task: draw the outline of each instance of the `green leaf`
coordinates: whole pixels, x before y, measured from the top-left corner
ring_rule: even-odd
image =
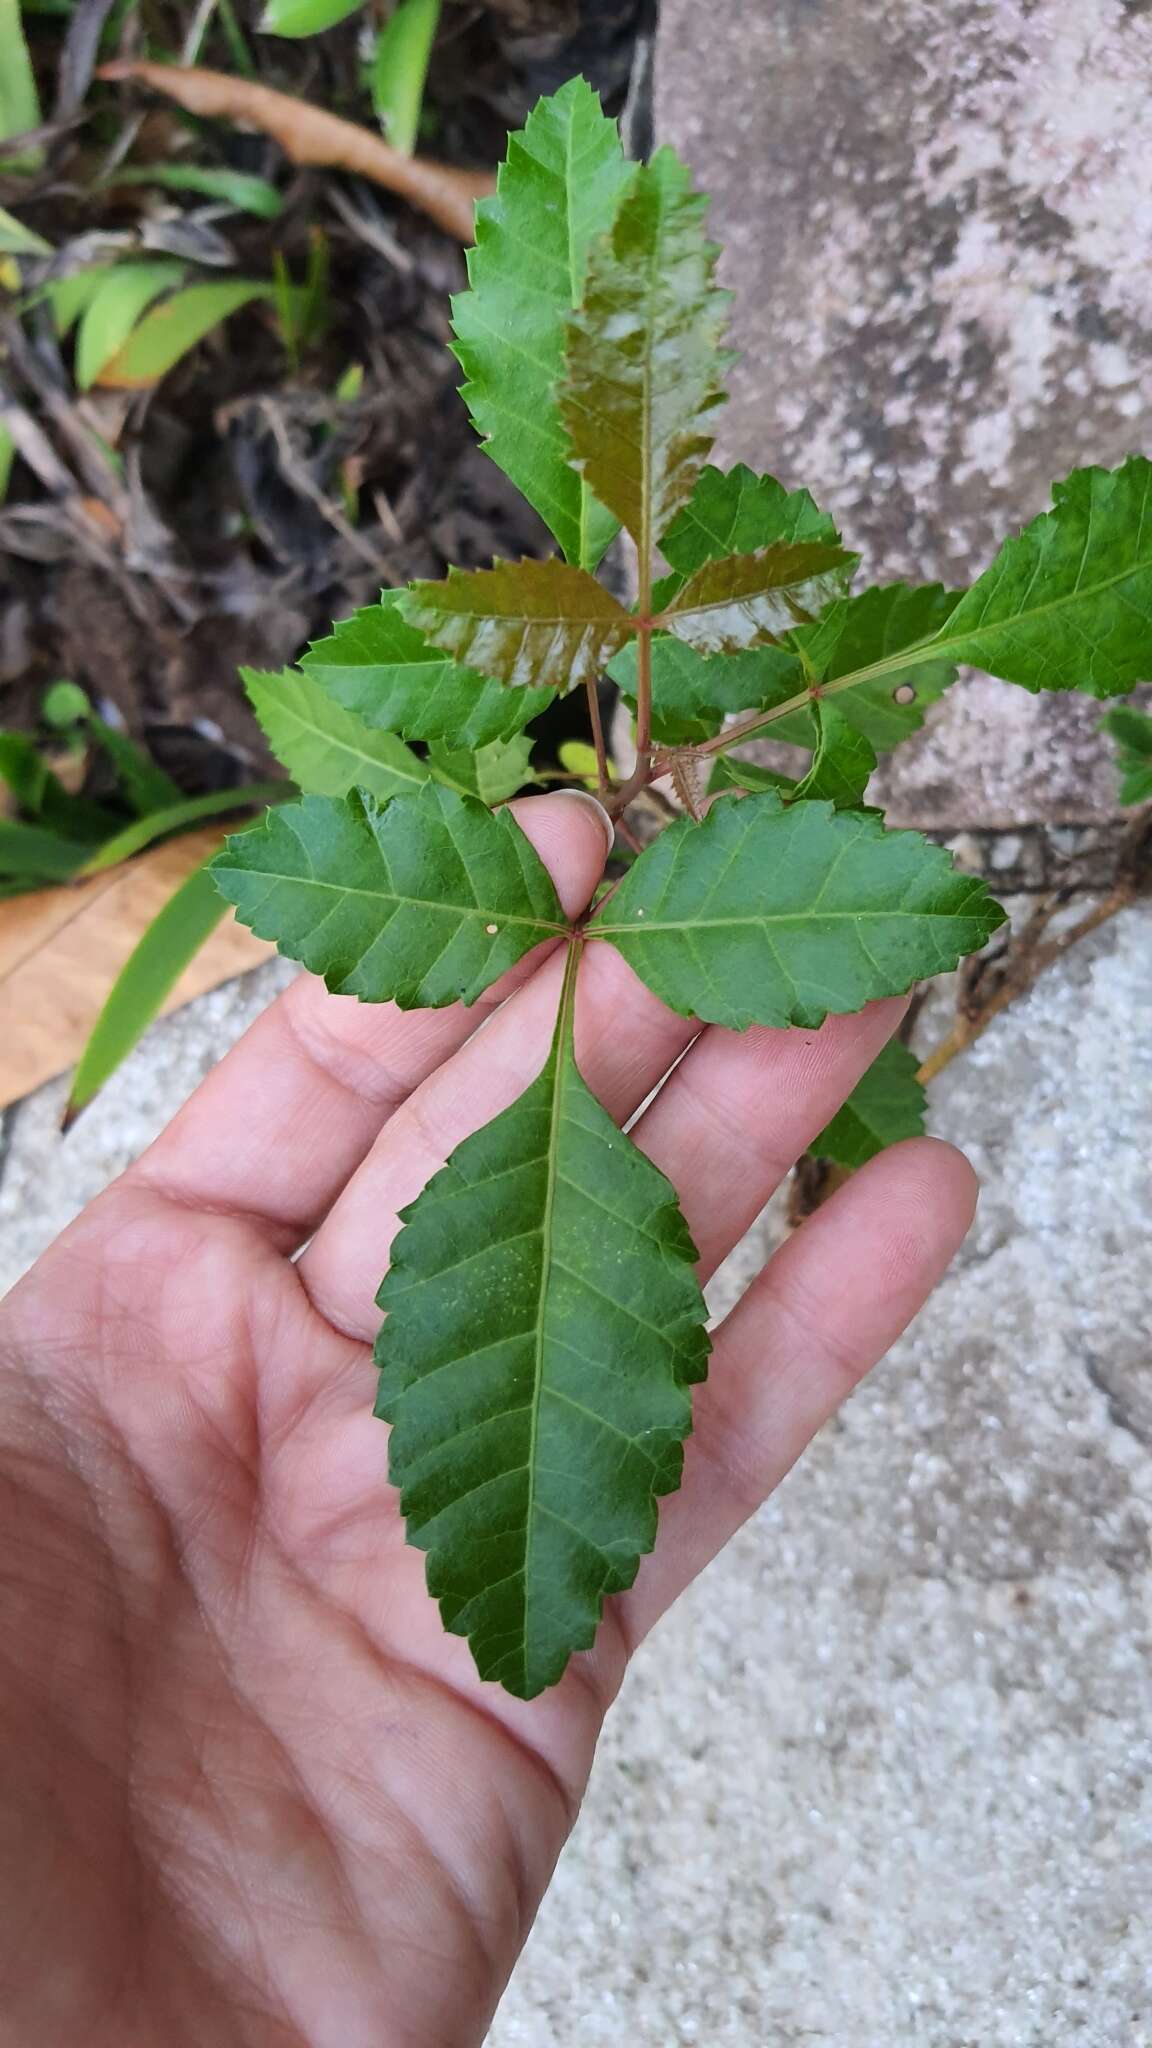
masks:
[[[78,1113],[98,1092],[154,1020],[178,978],[226,914],[226,906],[213,883],[208,867],[201,865],[179,886],[142,936],[120,972],[94,1026],[75,1073],[66,1120]]]
[[[574,78],[533,110],[523,130],[509,138],[507,158],[498,174],[496,195],[476,208],[476,246],[468,255],[469,290],[451,301],[455,351],[467,379],[462,393],[489,455],[503,469],[546,522],[567,560],[594,570],[619,524],[594,498],[570,465],[570,448],[555,395],[564,364],[565,320],[581,302],[589,244],[610,227],[631,168],[624,163],[616,125],[603,116],[598,98],[582,78]]]
[[[186,266],[174,260],[118,264],[102,272],[81,314],[77,336],[75,366],[77,384],[81,390],[89,390],[107,364],[125,344],[148,306],[182,281]]]
[[[283,198],[275,186],[265,178],[226,167],[202,166],[190,163],[156,162],[140,167],[118,167],[108,180],[117,186],[136,184],[191,192],[222,201],[238,209],[266,219],[277,218],[283,209]]]
[[[559,398],[575,461],[591,488],[632,533],[643,561],[690,496],[711,445],[711,415],[725,397],[721,378],[731,358],[721,347],[728,296],[714,286],[716,249],[704,236],[705,199],[692,191],[688,172],[670,149],[664,148],[635,172],[610,233],[591,249],[583,304],[568,324],[567,377]]]
[[[6,501],[15,453],[15,445],[9,429],[0,420],[0,506]]]
[[[210,331],[232,314],[256,300],[272,295],[269,285],[248,280],[194,284],[178,292],[146,314],[117,353],[102,367],[98,382],[111,388],[136,388],[155,384]]]
[[[377,34],[371,71],[372,98],[375,112],[390,145],[408,155],[414,151],[418,134],[428,65],[440,16],[440,0],[400,0]]]
[[[410,1008],[471,1002],[538,943],[567,929],[564,914],[547,871],[509,810],[494,811],[429,781],[418,792],[378,804],[362,790],[343,798],[309,797],[269,812],[262,827],[231,838],[213,862],[213,874],[243,923],[324,978],[329,990]]]
[[[323,32],[359,10],[363,0],[268,0],[258,26],[260,32],[287,38],[305,38]]]
[[[709,793],[734,789],[752,793],[768,790],[779,792],[786,802],[794,796],[797,786],[794,779],[734,754],[719,754],[714,757],[709,785]]]
[[[679,584],[707,561],[754,553],[774,543],[813,543],[840,548],[840,535],[832,519],[818,508],[806,488],[790,493],[770,474],[757,475],[742,463],[725,472],[709,464],[701,470],[691,496],[658,544],[676,579],[664,584],[665,600]]]
[[[768,646],[735,655],[706,657],[669,635],[655,635],[651,647],[653,712],[653,735],[660,744],[691,745],[717,734],[728,715],[781,703],[806,687],[805,672],[798,656],[788,648]],[[607,673],[617,684],[623,697],[635,707],[637,651],[631,642],[608,665]],[[799,743],[811,745],[810,725]]]
[[[0,66],[0,143],[38,128],[41,123],[41,109],[32,63],[22,25],[19,0],[0,0],[0,50],[4,53]],[[38,147],[16,156],[0,151],[0,168],[10,171],[35,170],[43,160],[43,149]]]
[[[54,327],[58,337],[64,340],[112,267],[109,263],[104,263],[76,271],[64,277],[52,281],[43,288],[43,296],[51,309]]]
[[[1125,805],[1136,805],[1152,799],[1152,718],[1132,705],[1115,707],[1102,721],[1102,728],[1117,742],[1116,753],[1117,767],[1121,777],[1120,802]]]
[[[0,817],[0,874],[7,879],[35,879],[45,883],[69,880],[76,874],[86,858],[89,847],[43,827]]]
[[[540,1076],[516,1103],[462,1144],[407,1210],[377,1300],[387,1316],[375,1348],[381,1371],[377,1413],[392,1424],[388,1472],[399,1489],[409,1540],[428,1553],[427,1582],[448,1630],[468,1637],[480,1675],[527,1699],[558,1681],[572,1653],[592,1645],[606,1596],[627,1588],[656,1537],[658,1497],[678,1486],[691,1415],[689,1386],[705,1377],[709,1345],[693,1247],[669,1181],[635,1148],[588,1090],[574,1063],[571,1027],[573,976],[570,970],[552,1051]]]
[[[789,643],[802,650],[811,670],[821,682],[880,665],[885,673],[835,695],[838,712],[879,751],[889,750],[922,726],[927,708],[941,697],[956,676],[955,662],[941,657],[903,662],[902,652],[940,631],[959,601],[959,595],[938,585],[912,586],[900,583],[872,588],[833,606],[815,626],[798,628]],[[807,711],[802,711],[773,725],[772,738],[803,745],[812,744]]]
[[[595,678],[634,630],[632,619],[615,597],[584,570],[554,558],[497,563],[489,570],[467,571],[452,568],[444,581],[414,583],[399,605],[407,622],[457,659],[506,684],[537,688],[546,685],[565,691]]]
[[[4,208],[0,207],[0,255],[47,255],[52,253],[52,245],[35,231],[29,228]]]
[[[240,669],[246,692],[271,749],[304,793],[337,796],[359,786],[380,800],[420,787],[428,778],[428,767],[392,732],[375,730],[333,701],[312,676],[287,670],[276,673]]]
[[[734,654],[779,637],[835,600],[843,587],[843,575],[855,559],[841,549],[813,543],[776,543],[758,552],[705,563],[688,577],[663,612],[661,622],[675,636],[703,655]]]
[[[684,818],[672,823],[635,863],[608,907],[608,919],[589,928],[615,945],[646,984],[680,1014],[739,1028],[752,1024],[818,1026],[828,1014],[856,1011],[871,998],[905,992],[915,980],[952,968],[1005,921],[980,879],[956,873],[946,853],[912,832],[885,832],[876,817],[808,802],[785,806],[773,791],[744,798],[719,798],[700,824]]]
[[[108,839],[88,858],[80,872],[81,878],[97,874],[130,858],[147,846],[164,837],[181,832],[202,820],[254,805],[279,801],[285,793],[285,785],[275,782],[259,782],[189,799],[136,820]]]
[[[919,1064],[910,1049],[896,1039],[890,1041],[855,1087],[845,1103],[809,1148],[811,1153],[852,1169],[858,1168],[889,1145],[925,1132],[926,1092],[917,1077]]]
[[[94,740],[104,751],[114,766],[126,801],[140,817],[149,817],[157,811],[166,810],[184,801],[180,788],[129,735],[90,712],[86,721]]]
[[[857,809],[863,802],[867,784],[877,765],[877,756],[869,741],[846,720],[833,700],[816,698],[809,713],[815,728],[815,744],[812,762],[808,772],[795,788],[792,800],[829,800],[838,809]]]
[[[428,767],[433,775],[448,786],[474,796],[489,806],[503,802],[515,794],[532,776],[531,764],[532,742],[527,736],[517,735],[508,741],[496,741],[476,750],[452,749],[436,744],[429,746]]]
[[[404,619],[399,608],[404,591],[388,590],[377,605],[368,606],[336,625],[331,636],[312,645],[299,664],[326,692],[370,726],[398,733],[409,739],[473,748],[511,738],[553,701],[551,688],[513,690],[451,660]]]
[[[943,633],[916,652],[916,660],[963,662],[1033,690],[1078,690],[1101,698],[1121,694],[1152,674],[1152,520],[1147,516],[1152,492],[1152,461],[1135,455],[1114,471],[1086,467],[1053,486],[1053,508],[1004,544],[994,562],[957,604]]]

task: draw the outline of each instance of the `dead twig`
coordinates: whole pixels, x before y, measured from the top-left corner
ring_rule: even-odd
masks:
[[[293,162],[346,170],[366,178],[408,199],[451,235],[466,244],[474,238],[474,201],[494,190],[494,180],[489,173],[454,168],[429,159],[403,155],[367,129],[257,82],[199,67],[179,67],[120,59],[101,67],[98,76],[109,81],[136,81],[164,94],[195,115],[231,120],[272,136]]]

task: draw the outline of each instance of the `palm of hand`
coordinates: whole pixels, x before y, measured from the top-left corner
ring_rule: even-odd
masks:
[[[0,1382],[3,1788],[0,1797],[0,2001],[18,2042],[310,2043],[317,2048],[447,2048],[480,2040],[572,1820],[601,1721],[633,1643],[788,1466],[826,1413],[913,1313],[964,1229],[971,1198],[965,1167],[944,1148],[919,1142],[877,1162],[786,1250],[723,1327],[681,1494],[664,1508],[659,1549],[557,1690],[528,1705],[476,1680],[465,1645],[443,1634],[384,1476],[386,1434],[372,1417],[371,1300],[398,1209],[458,1139],[514,1097],[541,1064],[554,996],[555,960],[524,982],[479,1040],[475,1013],[408,1019],[342,1002],[301,981],[266,1015],[139,1167],[88,1212],[11,1299],[4,1338],[12,1366]],[[706,1270],[715,1265],[890,1031],[897,1011],[889,1004],[811,1035],[703,1033],[637,1134],[680,1187]],[[577,1033],[585,1074],[616,1115],[628,1115],[682,1050],[691,1029],[657,1005],[606,948],[586,960]],[[551,798],[519,809],[572,908],[587,900],[600,863],[587,813]],[[301,1261],[286,1256],[315,1228]]]

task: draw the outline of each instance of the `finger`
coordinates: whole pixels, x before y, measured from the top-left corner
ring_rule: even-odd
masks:
[[[858,1014],[830,1017],[818,1031],[752,1028],[741,1033],[715,1026],[703,1031],[632,1132],[637,1143],[675,1185],[707,1278],[755,1219],[796,1160],[831,1119],[897,1027],[906,1006],[904,998],[873,1003]]]
[[[619,1611],[633,1645],[780,1482],[818,1430],[914,1318],[946,1269],[970,1226],[978,1193],[975,1177],[963,1155],[937,1140],[917,1139],[892,1147],[862,1169],[780,1249],[716,1333],[708,1381],[695,1395],[693,1434],[687,1446],[682,1490],[661,1504],[659,1541]]]
[[[275,1242],[290,1250],[315,1228],[399,1104],[541,965],[551,947],[538,947],[471,1006],[412,1012],[328,994],[319,978],[304,974],[262,1015],[135,1167],[131,1178],[187,1206],[246,1215],[265,1227]],[[605,815],[595,800],[578,792],[560,792],[515,803],[516,818],[549,869],[568,916],[584,910],[600,877],[608,848]]]
[[[409,1097],[367,1157],[301,1259],[298,1269],[317,1307],[340,1331],[366,1339],[374,1335],[381,1319],[374,1303],[401,1208],[412,1201],[460,1142],[515,1101],[541,1072],[553,1037],[564,961],[555,957],[486,1026]],[[699,1027],[667,1010],[609,945],[587,947],[576,984],[575,1039],[577,1061],[587,1085],[616,1120],[625,1122],[668,1070]]]

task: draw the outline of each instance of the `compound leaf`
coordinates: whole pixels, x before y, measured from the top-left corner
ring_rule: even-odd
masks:
[[[592,1645],[605,1596],[627,1588],[656,1534],[658,1497],[677,1487],[691,1418],[689,1386],[704,1377],[709,1346],[693,1246],[670,1183],[623,1135],[576,1071],[570,1032],[574,976],[570,968],[554,1044],[541,1075],[512,1106],[462,1144],[407,1211],[377,1300],[387,1315],[375,1349],[381,1372],[377,1412],[391,1423],[389,1476],[399,1488],[410,1541],[428,1553],[427,1581],[449,1631],[468,1637],[480,1675],[527,1699],[559,1679],[572,1652]]]
[[[635,170],[611,231],[590,250],[583,303],[568,323],[567,380],[560,389],[560,404],[575,463],[597,496],[629,529],[646,563],[655,541],[689,497],[711,445],[710,415],[725,396],[721,379],[731,358],[720,348],[728,296],[713,285],[716,249],[704,236],[705,199],[692,190],[688,171],[669,148]]]
[[[810,768],[793,792],[793,800],[829,800],[838,809],[856,809],[862,804],[868,782],[877,765],[876,753],[867,738],[849,723],[833,700],[816,698],[813,702],[809,716],[815,727],[815,744]]]
[[[842,591],[844,570],[855,560],[840,548],[814,543],[775,543],[755,553],[706,562],[688,577],[662,614],[662,622],[672,634],[704,655],[728,655],[747,650],[785,633],[824,609]]]
[[[581,300],[589,243],[610,228],[631,170],[623,158],[616,124],[603,116],[597,94],[578,76],[535,107],[522,131],[511,136],[494,195],[476,208],[476,247],[468,255],[469,290],[451,301],[456,354],[467,379],[462,392],[487,451],[540,513],[569,561],[594,570],[619,524],[598,502],[570,464],[571,452],[555,392],[564,366],[565,321]]]
[[[1135,805],[1152,799],[1152,717],[1132,706],[1116,706],[1102,721],[1102,727],[1116,742],[1116,762],[1121,777],[1120,802],[1125,805]]]
[[[637,860],[608,905],[608,917],[589,929],[615,945],[653,992],[679,1013],[738,1028],[753,1024],[818,1026],[828,1014],[856,1011],[871,998],[903,992],[917,979],[949,969],[965,954],[981,946],[1005,918],[979,879],[955,873],[947,854],[913,832],[885,832],[874,814],[838,812],[829,804],[802,802],[785,806],[774,791],[716,800],[701,823],[679,818]]]
[[[369,724],[422,742],[447,741],[454,746],[472,748],[510,738],[552,702],[552,689],[510,689],[452,660],[406,621],[399,609],[404,590],[387,590],[378,604],[365,607],[335,626],[331,635],[311,646],[299,664],[331,697]]]
[[[380,800],[417,788],[428,779],[428,768],[393,732],[375,730],[333,700],[310,676],[293,671],[265,672],[240,670],[250,702],[272,750],[304,793],[337,796],[359,786]]]
[[[809,1149],[815,1155],[855,1170],[893,1142],[924,1134],[926,1094],[918,1076],[918,1062],[909,1048],[895,1038],[889,1042],[855,1087],[854,1091]]]
[[[492,812],[477,801],[429,781],[417,792],[379,804],[363,790],[341,798],[311,796],[268,812],[263,826],[231,838],[212,864],[213,876],[244,924],[323,977],[330,990],[370,1001],[394,1000],[401,1008],[469,1004],[536,944],[566,929],[564,915],[547,870],[508,810]]]
[[[400,603],[405,620],[440,648],[505,684],[538,687],[546,684],[565,691],[594,678],[634,630],[632,620],[619,601],[587,572],[554,558],[497,563],[489,570],[465,571],[453,568],[442,582],[415,582]]]

